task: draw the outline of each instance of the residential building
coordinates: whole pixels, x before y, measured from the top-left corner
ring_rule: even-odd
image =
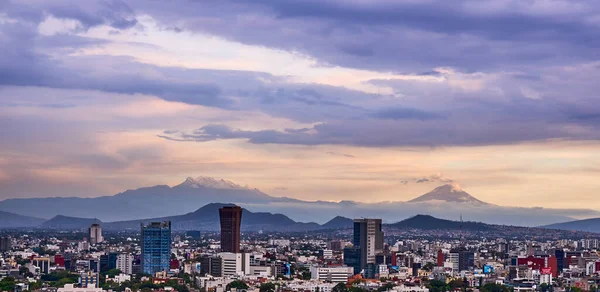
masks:
[[[117,256],[116,263],[116,268],[120,270],[122,273],[127,274],[133,274],[133,266],[134,256],[130,254],[120,254]]]

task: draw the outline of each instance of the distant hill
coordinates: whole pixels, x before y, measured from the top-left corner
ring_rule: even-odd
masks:
[[[0,228],[15,228],[34,227],[39,225],[46,220],[44,219],[33,217],[20,215],[8,212],[0,211]]]
[[[234,204],[212,203],[192,212],[182,215],[116,222],[104,223],[103,227],[107,229],[136,229],[140,228],[140,224],[144,223],[170,220],[174,230],[194,230],[215,231],[219,230],[220,225],[218,209],[224,206],[230,206]],[[282,214],[275,214],[264,212],[252,212],[243,208],[241,228],[244,231],[256,231],[260,230],[269,231],[302,231],[322,229],[321,225],[314,223],[305,223],[297,222]]]
[[[591,218],[593,219],[588,219],[571,221],[567,222],[541,226],[543,228],[551,229],[568,230],[588,232],[600,233],[600,218]]]
[[[436,218],[432,216],[428,215],[416,215],[416,216],[406,219],[396,223],[390,224],[388,226],[400,229],[412,229],[431,230],[435,229],[446,230],[453,230],[476,231],[488,231],[494,229],[494,225],[487,224],[478,222],[466,222],[454,221]]]
[[[51,219],[46,221],[42,223],[39,227],[45,229],[59,229],[63,230],[78,229],[86,229],[90,227],[94,223],[102,224],[102,222],[95,218],[81,218],[65,216],[61,215],[57,215]]]
[[[321,226],[324,229],[349,229],[353,228],[354,220],[352,219],[340,216],[336,216],[336,217],[327,222]]]

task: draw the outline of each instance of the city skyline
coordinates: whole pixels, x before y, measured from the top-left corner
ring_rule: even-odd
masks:
[[[6,1],[0,4],[0,111],[0,199],[67,196],[90,197],[113,195],[127,190],[164,184],[174,186],[190,175],[221,178],[277,196],[308,200],[374,202],[409,201],[445,183],[455,182],[482,201],[502,206],[600,209],[597,197],[600,156],[600,107],[596,95],[600,70],[596,36],[600,23],[600,8],[591,1],[458,1],[453,5],[431,1],[268,1],[261,3],[238,1],[151,3],[132,1],[90,1],[85,4],[69,1]]]

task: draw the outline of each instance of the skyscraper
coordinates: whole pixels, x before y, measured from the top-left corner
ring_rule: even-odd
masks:
[[[383,242],[382,221],[381,219],[355,219],[354,222],[353,246],[354,251],[348,250],[346,251],[350,257],[344,259],[347,265],[355,267],[355,274],[357,271],[356,267],[360,267],[359,272],[360,270],[371,271],[375,271],[376,259],[377,255],[383,252]],[[359,259],[356,259],[356,252],[360,253]],[[364,275],[367,277],[372,277],[375,275]]]
[[[90,244],[95,244],[103,242],[102,231],[102,229],[100,225],[95,223],[91,225],[89,229],[89,240]]]
[[[7,237],[0,237],[0,252],[6,252],[11,250],[11,238]]]
[[[443,267],[444,265],[444,254],[442,250],[440,250],[442,249],[438,250],[437,257],[437,266],[439,267]]]
[[[153,222],[145,226],[141,224],[141,258],[142,272],[153,275],[157,272],[169,270],[170,266],[171,244],[171,221],[166,221],[164,222]]]
[[[238,206],[226,206],[219,209],[220,222],[221,230],[221,251],[225,252],[240,253],[240,231],[242,215],[242,208]]]

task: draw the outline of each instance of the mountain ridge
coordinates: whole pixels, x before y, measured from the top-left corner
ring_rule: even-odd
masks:
[[[29,216],[22,215],[4,211],[0,211],[0,228],[18,228],[33,227],[37,226],[45,221],[45,219]]]
[[[540,226],[542,228],[552,229],[567,230],[587,232],[591,232],[600,233],[600,218],[588,218],[590,219],[576,220]]]
[[[0,210],[22,215],[34,217],[51,218],[57,215],[62,215],[83,218],[97,218],[105,222],[128,221],[146,217],[150,214],[157,218],[173,216],[196,211],[197,206],[202,206],[216,202],[229,202],[246,206],[256,212],[283,213],[297,221],[316,221],[323,224],[332,219],[331,214],[339,215],[348,218],[371,217],[381,218],[387,222],[395,222],[399,220],[399,214],[410,216],[425,213],[441,218],[458,218],[461,214],[468,218],[492,223],[513,225],[525,222],[531,226],[537,226],[574,220],[574,218],[600,217],[600,211],[583,209],[552,209],[498,206],[480,201],[462,190],[458,191],[454,187],[441,186],[426,194],[409,202],[401,201],[367,203],[345,200],[339,202],[319,201],[305,201],[288,197],[279,197],[271,196],[259,190],[241,186],[227,180],[202,177],[190,178],[174,186],[162,185],[126,190],[115,195],[92,198],[64,197],[49,198],[9,199],[0,202]]]

